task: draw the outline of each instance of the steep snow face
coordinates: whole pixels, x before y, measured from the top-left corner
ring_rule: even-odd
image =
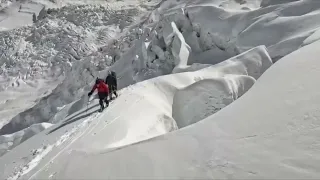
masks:
[[[78,99],[84,94],[82,89],[90,85],[90,83],[96,75],[96,70],[103,69],[112,63],[112,58],[117,55],[113,52],[118,50],[112,48],[97,52],[98,48],[107,43],[119,33],[124,28],[129,25],[140,12],[135,8],[123,10],[112,10],[107,7],[99,6],[83,6],[72,6],[64,7],[58,10],[52,9],[48,9],[46,18],[38,22],[33,27],[26,27],[0,33],[1,41],[2,60],[1,77],[1,89],[0,96],[3,97],[1,105],[3,109],[1,119],[1,127],[10,121],[11,122],[0,130],[0,134],[12,133],[27,127],[35,123],[47,122],[58,112],[57,108],[72,102]],[[29,98],[22,98],[26,101],[21,100],[21,96],[29,96]],[[122,53],[119,48],[118,56]],[[31,109],[27,109],[33,106],[35,106]],[[16,114],[23,111],[23,113]]]
[[[139,3],[134,6],[127,7],[133,3],[131,2],[126,6],[117,6],[112,9],[107,3],[105,6],[97,5],[78,5],[66,6],[59,9],[48,9],[42,12],[42,16],[38,16],[36,22],[31,26],[0,32],[0,50],[1,54],[0,85],[0,95],[1,99],[0,106],[0,135],[11,134],[26,128],[33,124],[45,122],[57,123],[67,116],[82,108],[86,103],[87,100],[84,95],[90,88],[92,80],[96,77],[99,70],[105,69],[119,59],[122,53],[127,51],[128,47],[122,45],[122,39],[115,41],[122,31],[124,37],[136,36],[138,32],[134,33],[124,31],[134,21],[140,22],[140,15],[145,12],[148,5],[152,5],[154,2],[147,3],[145,7],[141,7]],[[27,7],[27,4],[22,4],[22,7]],[[133,39],[127,42],[130,44]],[[65,109],[58,107],[67,107]],[[107,44],[107,48],[103,47]]]

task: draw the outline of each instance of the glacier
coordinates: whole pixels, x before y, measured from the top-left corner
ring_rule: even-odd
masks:
[[[62,1],[33,0],[29,2],[9,1],[1,2],[1,16],[7,19],[0,22],[0,98],[0,179],[140,179],[145,178],[182,179],[261,179],[295,178],[310,179],[319,178],[318,138],[319,134],[318,85],[315,79],[320,73],[317,60],[319,41],[320,2],[316,0],[166,0],[93,1],[76,0]],[[105,78],[110,69],[118,74],[119,95],[103,113],[98,113],[98,101],[96,97],[88,98],[87,94],[97,77]],[[27,8],[32,13],[20,13]]]

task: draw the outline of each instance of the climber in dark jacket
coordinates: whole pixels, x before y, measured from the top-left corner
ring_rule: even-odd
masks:
[[[110,92],[109,93],[109,99],[112,100],[113,98],[112,99],[112,94],[115,94],[116,97],[118,97],[117,90],[117,80],[116,73],[112,71],[108,71],[108,74],[106,78],[106,83],[108,84]]]
[[[95,90],[96,89],[97,89],[99,98],[100,110],[101,111],[105,108],[104,105],[103,101],[105,102],[107,107],[109,106],[109,103],[107,98],[109,93],[109,89],[107,84],[101,79],[97,78],[95,84],[92,89],[88,94],[89,98],[92,95]]]

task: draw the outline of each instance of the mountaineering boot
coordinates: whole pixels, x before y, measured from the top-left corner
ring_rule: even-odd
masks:
[[[110,106],[109,105],[109,102],[107,96],[105,99],[106,107]]]
[[[99,101],[100,107],[100,111],[98,112],[102,112],[105,107],[104,106],[103,99],[100,99]]]
[[[112,101],[113,100],[112,93],[111,91],[109,95],[109,100]]]
[[[104,106],[100,106],[99,112],[101,112],[106,108]]]

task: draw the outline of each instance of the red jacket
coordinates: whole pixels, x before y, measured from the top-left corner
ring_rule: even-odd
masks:
[[[91,92],[94,92],[96,88],[98,91],[98,93],[103,93],[101,92],[105,93],[109,93],[109,89],[107,84],[106,84],[101,80],[100,79],[99,83],[95,84],[94,87],[93,87]]]

